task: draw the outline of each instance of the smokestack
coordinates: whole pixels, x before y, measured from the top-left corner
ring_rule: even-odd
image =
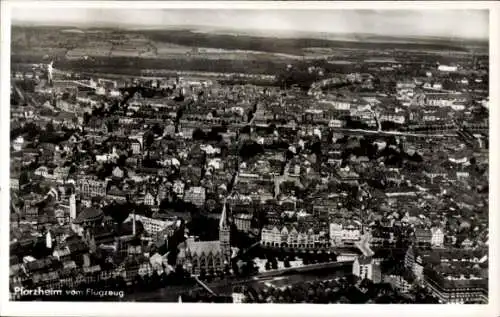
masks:
[[[70,217],[71,221],[73,221],[76,217],[76,196],[75,194],[71,194],[69,199]]]
[[[47,65],[48,80],[49,84],[52,83],[53,75],[53,61],[51,61],[51,63]]]

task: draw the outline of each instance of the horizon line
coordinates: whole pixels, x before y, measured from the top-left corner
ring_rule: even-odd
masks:
[[[197,25],[170,24],[164,25],[153,24],[150,26],[140,24],[126,23],[101,22],[93,23],[79,22],[71,23],[65,22],[61,23],[53,22],[35,21],[19,20],[15,18],[11,20],[11,26],[38,27],[64,27],[81,29],[102,28],[134,31],[149,30],[160,30],[163,28],[177,28],[192,31],[196,28],[211,28],[216,30],[231,31],[229,30],[252,32],[265,34],[265,32],[275,32],[289,35],[298,34],[349,35],[366,35],[393,38],[440,39],[447,39],[451,41],[470,40],[484,42],[489,42],[491,36],[486,37],[464,36],[453,36],[453,37],[442,35],[408,34],[403,34],[397,35],[393,34],[387,35],[382,33],[370,32],[343,32],[321,31],[304,31],[296,29],[259,29],[235,27],[218,26],[201,24]]]

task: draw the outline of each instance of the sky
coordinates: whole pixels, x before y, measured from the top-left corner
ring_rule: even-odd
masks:
[[[255,10],[241,9],[237,10],[205,9],[147,9],[139,10],[135,9],[89,8],[34,8],[12,8],[12,20],[16,23],[43,24],[50,25],[93,26],[148,27],[175,26],[207,26],[217,28],[252,30],[256,31],[273,30],[292,32],[298,31],[307,32],[342,33],[371,33],[379,35],[396,36],[435,36],[455,38],[466,38],[487,39],[489,32],[489,15],[488,10],[437,9],[429,10],[362,10],[356,9],[328,10],[291,10],[287,9],[275,10]]]

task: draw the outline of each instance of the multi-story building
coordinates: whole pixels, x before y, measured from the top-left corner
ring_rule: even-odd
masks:
[[[116,178],[123,178],[124,176],[124,171],[117,166],[117,167],[114,168],[112,172],[112,176]]]
[[[166,221],[158,219],[151,218],[141,215],[134,214],[130,214],[128,218],[124,222],[133,221],[134,216],[136,221],[140,221],[142,224],[146,232],[151,235],[155,235],[159,232],[165,229],[170,226],[172,226],[176,223],[172,221]]]
[[[53,171],[53,175],[54,179],[59,180],[64,180],[68,177],[70,168],[68,167],[56,167]]]
[[[400,81],[396,83],[396,88],[399,89],[413,89],[417,86],[416,85],[414,81]]]
[[[335,171],[334,176],[338,181],[349,184],[357,184],[357,183],[359,179],[359,174],[354,171],[352,171],[348,166],[345,168],[340,168]]]
[[[412,285],[404,276],[400,275],[385,275],[383,279],[384,282],[392,285],[401,292],[404,293],[408,293],[411,288]]]
[[[360,240],[361,236],[361,226],[359,223],[352,221],[339,221],[330,223],[329,229],[330,235],[330,241],[333,246],[337,246],[352,245],[356,242]]]
[[[234,222],[238,230],[245,232],[246,232],[250,231],[251,227],[251,223],[253,216],[248,214],[237,214],[233,216]]]
[[[444,233],[442,228],[438,227],[433,227],[429,230],[431,230],[432,237],[431,238],[431,245],[434,247],[443,247],[444,241]]]
[[[121,203],[127,201],[128,194],[127,191],[123,190],[120,189],[115,186],[112,186],[106,193],[106,197],[110,200]]]
[[[85,126],[85,130],[96,133],[107,133],[108,131],[106,124],[104,120],[96,117],[92,117],[89,121]]]
[[[178,196],[181,197],[184,195],[184,191],[185,185],[182,181],[177,180],[175,181],[174,182],[172,191]]]
[[[13,190],[19,190],[19,177],[17,175],[13,175],[13,173],[11,173],[10,182],[10,188]]]
[[[35,170],[34,174],[46,178],[49,176],[49,171],[47,167],[45,166],[40,166]]]
[[[463,242],[462,240],[461,246],[466,250],[472,249],[474,243],[469,239],[467,237]]]
[[[81,178],[77,180],[77,189],[79,193],[82,198],[89,198],[98,196],[102,197],[106,196],[106,193],[108,182],[107,180],[102,181],[95,178]]]
[[[345,125],[345,121],[344,120],[334,119],[330,119],[328,123],[328,127],[333,128],[341,128]]]
[[[419,245],[430,245],[432,241],[433,236],[431,230],[426,228],[416,228],[414,233],[415,235],[415,243],[417,243]]]
[[[348,99],[340,99],[341,98],[332,100],[327,101],[323,101],[329,103],[333,106],[334,109],[339,110],[350,110],[352,105],[352,101]]]
[[[187,139],[191,139],[192,137],[193,132],[198,128],[200,128],[200,123],[181,119],[180,121],[179,128],[179,132],[182,133],[183,137]]]
[[[204,187],[191,187],[185,192],[184,196],[184,200],[185,202],[189,202],[199,207],[200,207],[204,206],[206,197],[206,191]]]
[[[22,136],[18,136],[12,143],[13,149],[16,151],[21,151],[23,149],[24,145],[24,138]]]
[[[233,292],[232,295],[233,303],[235,304],[244,303],[246,297],[243,293],[239,292]]]
[[[132,140],[131,145],[132,153],[135,154],[140,154],[141,152],[141,144],[140,142],[136,140]]]
[[[353,275],[357,276],[363,279],[365,278],[370,280],[376,283],[381,283],[381,274],[380,263],[371,257],[367,257],[363,255],[356,258],[353,264]]]
[[[405,268],[406,268],[412,272],[417,281],[422,281],[423,279],[423,268],[424,270],[423,256],[422,252],[412,246],[406,251],[404,263]]]
[[[385,112],[380,115],[380,121],[388,121],[393,122],[399,124],[404,124],[405,122],[405,116],[394,112]]]
[[[326,232],[320,232],[319,230],[315,230],[311,228],[302,228],[291,225],[289,226],[285,225],[281,226],[277,225],[268,225],[262,229],[261,236],[261,245],[269,247],[278,247],[299,248],[310,249],[330,247],[330,243],[327,238]]]
[[[444,72],[456,72],[458,70],[458,66],[446,65],[439,65],[438,68],[439,71]]]
[[[488,279],[474,276],[466,276],[462,275],[458,277],[444,276],[430,268],[426,268],[424,283],[434,296],[438,298],[441,303],[454,303],[458,304],[469,303],[476,303],[483,304],[488,303]]]
[[[144,204],[150,206],[151,206],[155,205],[156,201],[155,197],[154,196],[151,192],[147,192],[145,196],[144,197]]]

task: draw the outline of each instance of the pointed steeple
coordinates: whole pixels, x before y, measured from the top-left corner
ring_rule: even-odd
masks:
[[[230,229],[228,217],[227,210],[226,198],[225,197],[223,208],[219,225],[219,240],[221,248],[222,253],[224,257],[225,261],[230,261],[231,257],[230,231],[232,231]]]
[[[224,197],[223,207],[222,211],[219,225],[219,229],[224,229],[228,227],[228,223],[227,218],[228,217],[227,212],[227,206],[226,208],[227,203],[227,199],[225,198]]]
[[[133,233],[132,233],[134,237],[136,234],[136,219],[135,208],[133,211],[132,225],[133,227],[132,229]]]

